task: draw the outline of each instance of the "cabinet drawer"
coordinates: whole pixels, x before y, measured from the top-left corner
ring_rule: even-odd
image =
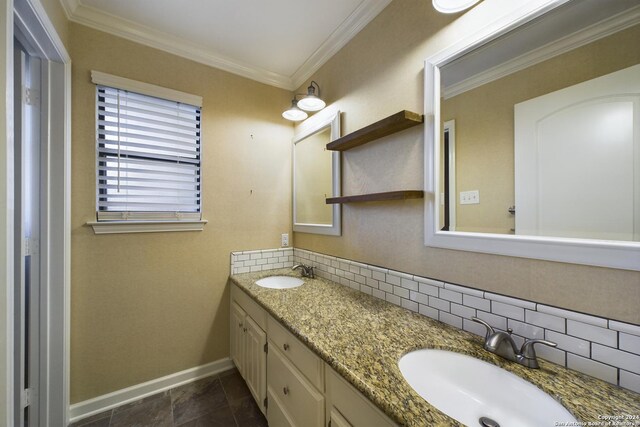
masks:
[[[372,403],[331,368],[327,367],[326,374],[327,416],[332,416],[332,413],[336,414],[338,424],[356,427],[367,427],[371,426],[384,427],[392,427],[397,425],[390,419]]]
[[[269,339],[273,343],[269,346],[276,346],[278,350],[288,358],[295,366],[314,386],[320,390],[324,390],[324,362],[288,331],[277,321],[268,315],[268,327],[267,332]]]
[[[268,393],[277,397],[283,412],[289,415],[291,422],[295,425],[301,427],[323,427],[324,421],[324,397],[291,363],[277,348],[270,348],[268,354],[267,368],[268,386]]]
[[[267,412],[268,424],[269,427],[295,427],[294,423],[291,421],[290,417],[286,412],[282,405],[283,405],[278,396],[269,389],[267,394],[269,403],[269,407]]]
[[[266,331],[267,329],[267,315],[266,311],[237,286],[233,283],[231,283],[231,295],[232,301],[235,301],[258,325],[262,329]]]

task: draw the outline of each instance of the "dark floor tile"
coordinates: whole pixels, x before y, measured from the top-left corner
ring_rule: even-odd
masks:
[[[239,374],[239,372],[237,368],[234,367],[230,369],[222,372],[217,375],[221,378],[230,375]]]
[[[196,419],[187,422],[183,424],[176,424],[177,427],[236,427],[236,423],[231,410],[229,406],[225,406],[215,410]]]
[[[163,397],[170,396],[170,391],[168,390],[163,392],[152,395],[127,404],[125,404],[114,409],[114,413],[125,411],[131,409],[131,408],[140,404],[149,402]]]
[[[171,396],[173,408],[174,422],[178,425],[197,418],[218,409],[228,405],[225,394],[220,381],[217,376],[206,378],[171,390]]]
[[[127,410],[114,411],[111,421],[110,427],[173,427],[171,400],[169,394],[161,397],[144,401],[135,405],[130,406]]]
[[[108,427],[110,422],[111,417],[113,410],[109,410],[104,412],[85,418],[69,425],[69,427]]]
[[[267,427],[267,421],[266,419],[260,410],[252,395],[244,398],[230,402],[231,408],[237,423],[239,427]]]
[[[240,373],[236,370],[235,372],[232,372],[225,375],[220,374],[220,380],[222,384],[224,390],[229,400],[237,400],[252,395]]]

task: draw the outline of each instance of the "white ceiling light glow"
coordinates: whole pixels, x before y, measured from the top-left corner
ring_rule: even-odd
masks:
[[[481,0],[433,0],[433,5],[435,9],[442,13],[456,13],[464,10],[472,6]]]
[[[293,98],[291,107],[287,110],[282,113],[283,118],[292,121],[300,121],[305,119],[309,116],[306,112],[301,110],[298,106],[298,101]]]
[[[298,103],[298,106],[303,110],[313,112],[318,111],[324,108],[326,104],[320,97],[320,89],[318,84],[313,80],[308,88],[307,95],[302,98]],[[316,86],[318,90],[318,94],[316,97],[315,90]]]

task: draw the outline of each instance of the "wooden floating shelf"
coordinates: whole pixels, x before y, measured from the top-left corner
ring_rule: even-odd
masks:
[[[333,204],[350,203],[361,202],[384,201],[395,200],[418,199],[424,198],[424,191],[414,190],[403,190],[401,191],[397,191],[359,195],[336,197],[326,199],[326,204]]]
[[[399,112],[354,132],[338,139],[327,144],[327,149],[335,151],[344,151],[367,143],[374,140],[409,128],[423,123],[423,116],[413,112],[404,110]]]

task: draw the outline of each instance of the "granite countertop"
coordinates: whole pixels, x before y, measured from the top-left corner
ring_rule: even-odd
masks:
[[[283,290],[266,289],[254,284],[257,279],[275,275],[300,275],[287,269],[232,275],[230,279],[393,420],[402,425],[413,426],[458,426],[462,425],[436,409],[416,393],[403,378],[397,364],[401,356],[415,349],[436,348],[467,354],[499,366],[529,381],[557,399],[581,422],[601,422],[595,425],[605,425],[599,417],[628,414],[640,416],[640,395],[594,378],[543,360],[537,370],[526,368],[485,351],[482,347],[482,338],[325,279],[304,279],[306,283],[298,288]]]

